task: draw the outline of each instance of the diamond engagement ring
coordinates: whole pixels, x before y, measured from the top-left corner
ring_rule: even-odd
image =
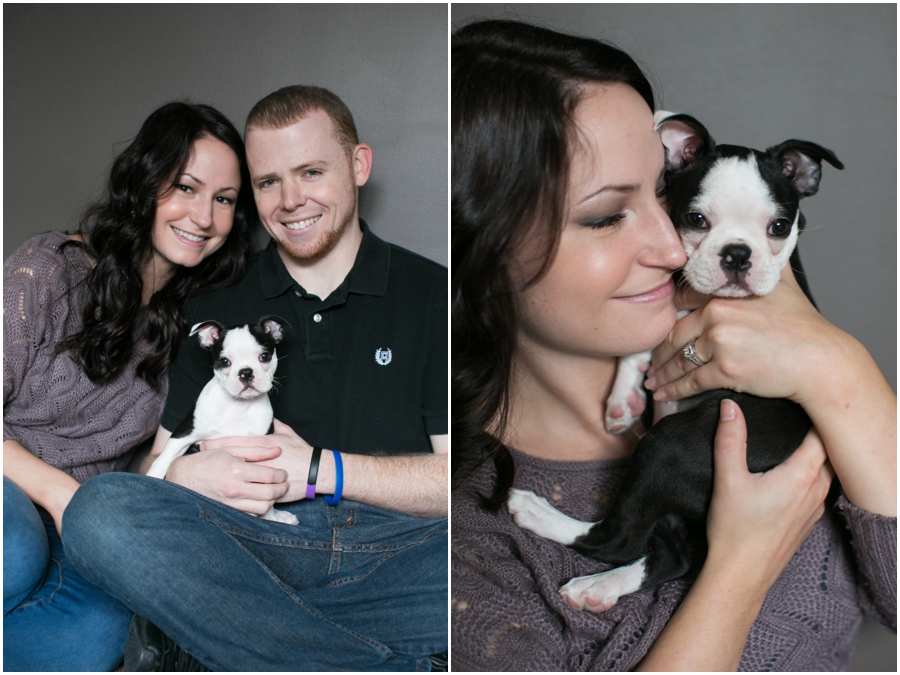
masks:
[[[683,353],[686,359],[698,366],[703,366],[709,363],[699,358],[694,346],[697,338],[695,336],[683,349]]]

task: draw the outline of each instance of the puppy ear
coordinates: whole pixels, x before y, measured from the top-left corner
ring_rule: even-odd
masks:
[[[698,158],[712,149],[714,142],[705,127],[693,117],[688,115],[659,110],[654,114],[654,124],[666,149],[666,162],[667,170],[675,170],[692,163]]]
[[[199,333],[199,342],[202,347],[209,350],[215,342],[219,339],[223,329],[221,325],[214,321],[206,321],[197,324],[190,330],[189,337]]]
[[[821,174],[821,163],[823,159],[841,171],[844,167],[833,152],[814,143],[792,139],[767,149],[765,154],[781,165],[783,174],[791,179],[798,191],[801,198],[814,195],[818,190]]]
[[[257,325],[258,329],[271,335],[276,344],[280,342],[284,336],[284,329],[291,327],[285,320],[273,315],[274,316],[265,316],[260,319]]]

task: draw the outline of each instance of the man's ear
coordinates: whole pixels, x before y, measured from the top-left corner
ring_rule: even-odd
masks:
[[[367,182],[372,168],[373,156],[371,148],[365,144],[360,144],[355,147],[351,159],[357,186],[362,186]]]

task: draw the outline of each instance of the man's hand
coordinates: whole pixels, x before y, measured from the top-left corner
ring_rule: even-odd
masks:
[[[225,447],[180,457],[173,461],[168,470],[166,480],[182,486],[227,505],[245,512],[260,516],[266,513],[275,501],[281,500],[289,489],[287,472],[261,463],[278,457],[282,452],[278,447],[252,446],[248,445],[240,446],[231,445]]]
[[[276,449],[280,451],[268,457],[246,460],[260,463],[259,466],[278,470],[286,476],[288,488],[276,501],[287,502],[299,500],[305,497],[306,485],[313,448],[290,427],[276,419],[274,423],[274,433],[260,437],[233,437],[205,441],[200,444],[201,453],[223,450],[232,453],[241,453],[250,448],[263,449]],[[331,494],[334,492],[335,481],[334,462],[331,452],[325,451],[321,456],[317,482],[317,493]]]

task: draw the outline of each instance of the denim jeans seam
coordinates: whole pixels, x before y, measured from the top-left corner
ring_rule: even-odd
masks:
[[[342,558],[341,536],[342,532],[340,527],[332,527],[332,553],[329,565],[329,575],[337,573],[340,569]]]
[[[59,590],[63,587],[63,581],[64,583],[62,566],[57,560],[51,557],[48,561],[57,566],[58,572],[59,582],[51,593],[49,597],[42,597],[28,602],[24,602],[13,609],[12,611],[17,611],[21,609],[33,608],[41,605],[51,603]],[[43,590],[43,584],[39,584],[38,588]]]
[[[341,531],[341,527],[334,528],[331,542],[309,540],[297,537],[271,535],[256,533],[229,525],[212,518],[208,512],[201,510],[201,517],[230,535],[239,537],[260,543],[291,548],[324,551],[339,551],[343,553],[397,553],[413,546],[419,545],[435,536],[446,535],[443,531],[430,533],[423,538],[387,544],[345,544],[337,533]]]
[[[258,565],[262,568],[279,588],[294,602],[312,617],[317,620],[323,621],[363,642],[375,650],[387,661],[394,653],[385,645],[364,635],[358,633],[342,625],[332,621],[326,616],[308,606],[292,587],[285,583],[249,550],[244,546],[238,538],[239,534],[233,533],[211,518],[207,518],[208,521],[217,526],[230,536],[241,549]]]
[[[256,533],[221,522],[213,517],[211,513],[200,507],[200,518],[218,527],[223,531],[232,536],[236,536],[260,543],[293,548],[326,551],[331,550],[332,546],[331,542],[309,540],[298,537],[272,535]]]
[[[439,531],[430,533],[423,538],[400,549],[388,552],[389,554],[382,558],[368,569],[365,573],[351,577],[346,577],[330,582],[326,587],[333,588],[339,588],[346,585],[363,579],[369,576],[376,571],[379,566],[401,553],[407,550],[424,544],[437,536],[445,536],[446,532]]]

